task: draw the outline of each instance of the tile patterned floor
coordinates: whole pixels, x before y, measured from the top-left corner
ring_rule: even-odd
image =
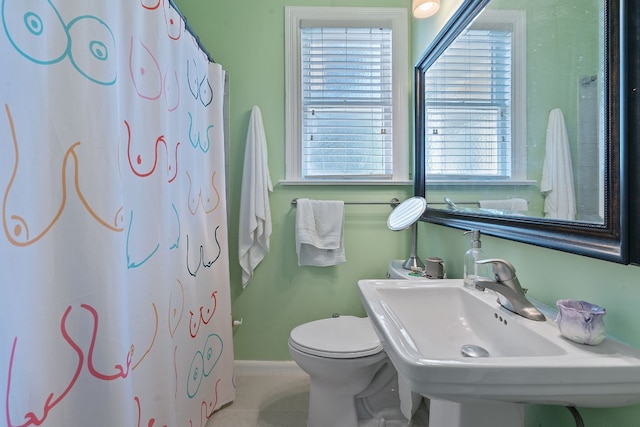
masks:
[[[290,364],[284,369],[270,369],[236,368],[236,400],[231,404],[214,413],[205,427],[305,427],[308,410],[309,386],[309,376],[296,367],[292,368]],[[410,424],[394,425],[387,423],[386,427],[428,427],[428,415],[425,407],[421,406],[418,412]],[[382,427],[376,423],[370,427]]]

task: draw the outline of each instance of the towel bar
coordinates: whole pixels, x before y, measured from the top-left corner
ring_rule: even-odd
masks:
[[[362,201],[353,201],[349,202],[345,201],[344,204],[347,205],[389,205],[392,207],[396,207],[400,202],[397,198],[393,198],[388,202],[384,202]],[[297,208],[297,198],[293,198],[291,202],[291,206],[295,208],[296,206]]]

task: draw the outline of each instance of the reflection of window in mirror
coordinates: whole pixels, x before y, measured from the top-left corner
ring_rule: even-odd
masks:
[[[525,11],[485,10],[448,48],[428,70],[425,77],[426,163],[426,182],[451,182],[472,180],[476,183],[489,181],[510,182],[521,182],[526,180],[526,52],[525,48],[526,20]]]

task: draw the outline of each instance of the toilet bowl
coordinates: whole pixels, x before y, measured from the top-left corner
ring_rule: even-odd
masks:
[[[342,316],[333,318],[322,319],[303,324],[293,329],[290,335],[289,348],[292,358],[310,377],[309,413],[307,427],[326,427],[330,426],[355,427],[362,425],[369,420],[379,418],[405,420],[401,412],[397,386],[397,373],[388,358],[368,318],[361,318],[353,316]]]
[[[289,348],[292,358],[302,370],[310,376],[309,412],[307,427],[349,427],[397,425],[407,425],[408,421],[401,410],[397,372],[384,351],[381,343],[369,319],[346,315],[309,322],[295,327],[290,333]],[[415,279],[408,270],[402,269],[402,259],[389,262],[388,277],[398,279]],[[415,413],[420,396],[412,395],[410,409],[411,414]]]

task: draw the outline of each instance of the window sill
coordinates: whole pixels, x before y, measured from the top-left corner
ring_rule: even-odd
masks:
[[[316,180],[312,181],[308,180],[280,180],[277,185],[284,186],[347,186],[351,185],[366,186],[387,186],[412,185],[415,183],[411,180]]]
[[[534,180],[513,180],[509,181],[487,180],[450,180],[448,181],[426,181],[426,187],[450,186],[538,186],[538,181]]]

